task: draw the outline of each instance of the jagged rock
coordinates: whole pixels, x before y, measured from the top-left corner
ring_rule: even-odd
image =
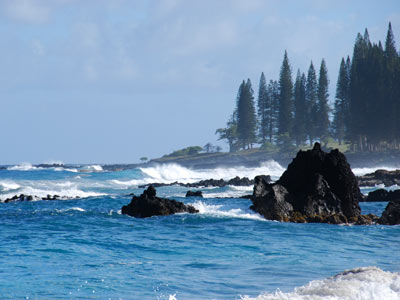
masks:
[[[384,189],[379,189],[369,193],[368,196],[365,201],[370,202],[388,202],[392,200],[399,199],[400,199],[400,190],[388,191]]]
[[[360,216],[359,202],[362,197],[356,178],[352,172],[345,156],[336,149],[328,153],[323,152],[319,143],[315,143],[314,149],[306,151],[299,151],[279,180],[275,184],[271,184],[258,175],[255,179],[252,200],[253,204],[251,208],[268,219],[284,221],[301,222],[321,222],[337,224],[347,223],[349,218]]]
[[[375,186],[380,184],[384,184],[386,186],[391,186],[396,184],[400,185],[400,170],[389,171],[380,169],[381,170],[376,170],[375,172],[364,175],[357,178],[360,186]]]
[[[314,149],[306,151],[299,151],[297,155],[290,164],[277,183],[285,186],[288,191],[292,196],[294,210],[310,214],[334,214],[341,213],[348,218],[360,215],[360,211],[359,202],[362,197],[356,178],[351,169],[347,161],[345,156],[336,149],[328,153],[322,151],[319,143],[315,143]]]
[[[143,193],[140,197],[134,196],[131,201],[128,205],[122,207],[122,214],[126,214],[135,217],[139,218],[143,218],[160,215],[169,215],[182,212],[194,213],[199,212],[195,208],[189,205],[185,205],[184,203],[173,200],[161,198],[156,197],[156,190],[153,186],[149,186]]]
[[[252,200],[253,205],[250,208],[254,210],[263,216],[267,219],[272,220],[282,221],[286,222],[289,221],[290,216],[293,211],[293,205],[292,207],[290,196],[286,188],[281,185],[277,184],[269,184],[264,182],[263,177],[257,176],[255,180],[260,184],[255,184]]]
[[[386,225],[395,225],[400,224],[400,198],[396,198],[391,200],[386,207],[381,217],[378,221],[379,224]]]
[[[189,190],[189,192],[188,190],[185,197],[199,197],[203,198],[203,196],[202,191],[193,191]]]

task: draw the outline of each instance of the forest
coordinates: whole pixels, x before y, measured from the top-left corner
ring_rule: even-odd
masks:
[[[242,81],[238,90],[235,108],[225,127],[215,130],[220,139],[228,142],[230,153],[243,149],[249,149],[258,144],[264,149],[276,148],[283,152],[290,151],[319,140],[324,146],[330,141],[335,140],[339,145],[348,144],[350,150],[356,152],[374,152],[400,150],[400,53],[397,52],[391,23],[389,23],[385,43],[371,43],[367,28],[363,34],[357,33],[352,55],[341,59],[335,95],[331,106],[329,99],[329,79],[325,59],[322,60],[317,71],[312,61],[306,74],[298,70],[294,79],[287,52],[285,51],[278,80],[267,80],[262,72],[256,100],[250,79]]]

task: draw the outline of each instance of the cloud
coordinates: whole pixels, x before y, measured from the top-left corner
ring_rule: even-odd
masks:
[[[7,15],[12,18],[16,20],[28,23],[44,23],[48,20],[50,12],[50,8],[40,1],[36,0],[19,0],[17,1],[13,0],[9,0],[4,2],[4,8]]]

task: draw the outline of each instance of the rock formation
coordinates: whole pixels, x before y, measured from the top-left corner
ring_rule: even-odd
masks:
[[[217,187],[223,187],[228,185],[237,186],[250,186],[254,184],[254,181],[246,177],[241,178],[237,176],[229,180],[219,179],[207,179],[192,183],[182,183],[175,181],[177,182],[169,183],[155,183],[143,185],[139,186],[139,188],[145,188],[151,185],[157,188],[157,187],[177,185],[191,188],[206,187],[210,186]],[[269,175],[263,175],[270,181],[272,180],[271,179]]]
[[[400,198],[395,198],[390,201],[383,212],[381,217],[378,221],[379,224],[386,225],[395,225],[400,224]]]
[[[385,186],[400,185],[400,170],[389,171],[385,170],[376,170],[375,172],[364,175],[357,178],[360,186],[375,186],[380,184],[384,184]]]
[[[188,190],[185,197],[199,197],[203,198],[203,196],[202,191],[193,191],[189,190],[189,192]]]
[[[149,186],[143,193],[140,197],[134,196],[131,201],[128,205],[122,207],[122,214],[126,214],[135,217],[140,218],[144,218],[153,216],[164,215],[169,215],[182,212],[194,213],[198,212],[195,208],[189,205],[185,205],[184,203],[173,200],[161,198],[156,197],[156,191],[153,186]]]
[[[268,219],[283,221],[307,222],[347,223],[349,219],[356,223],[360,217],[360,211],[359,202],[362,197],[355,175],[353,174],[345,156],[337,150],[332,150],[329,154],[322,151],[319,143],[315,143],[313,150],[304,151],[300,150],[281,177],[276,183],[271,184],[259,177],[255,177],[255,182],[252,200],[253,204],[251,208]]]

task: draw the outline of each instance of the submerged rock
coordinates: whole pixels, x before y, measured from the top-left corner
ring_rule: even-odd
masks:
[[[251,208],[268,219],[283,221],[302,222],[322,222],[338,224],[347,223],[349,218],[359,218],[361,210],[358,203],[362,197],[355,175],[353,174],[345,156],[337,150],[332,150],[329,154],[322,151],[319,143],[315,143],[314,149],[306,151],[299,151],[279,180],[272,185],[261,177],[256,176],[252,200],[253,204]]]
[[[165,215],[169,215],[182,212],[194,213],[199,212],[195,208],[189,205],[185,205],[184,203],[173,200],[161,198],[156,197],[156,191],[153,186],[149,186],[139,197],[134,196],[129,204],[125,206],[123,206],[121,212],[128,215],[139,218],[144,218],[154,216]]]
[[[203,198],[203,196],[202,191],[193,191],[189,190],[189,192],[188,190],[185,197],[199,197]]]

